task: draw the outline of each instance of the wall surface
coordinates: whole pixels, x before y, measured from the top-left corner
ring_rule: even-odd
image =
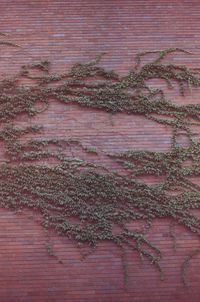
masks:
[[[145,0],[64,0],[37,0],[33,1],[13,0],[0,0],[1,22],[0,31],[9,34],[9,40],[21,45],[21,49],[1,46],[0,61],[0,76],[10,75],[18,71],[21,65],[46,59],[52,61],[52,71],[64,71],[77,61],[87,62],[101,52],[107,52],[100,62],[102,66],[115,70],[123,76],[133,66],[135,54],[140,51],[177,47],[193,52],[192,56],[175,55],[171,58],[192,67],[200,66],[200,4],[198,0],[167,1]],[[40,225],[25,213],[15,213],[0,209],[0,302],[24,301],[31,302],[57,301],[62,302],[165,302],[170,301],[195,302],[200,300],[200,262],[200,255],[193,259],[187,275],[188,286],[184,287],[180,279],[180,268],[186,256],[199,245],[199,239],[179,226],[175,228],[177,236],[177,252],[172,249],[172,241],[169,234],[169,221],[157,221],[148,236],[161,250],[163,254],[161,264],[165,273],[165,281],[160,281],[158,272],[147,262],[141,263],[138,255],[128,251],[128,261],[129,283],[127,289],[124,288],[122,264],[119,251],[112,244],[102,243],[95,252],[82,261],[79,249],[67,239],[58,237],[53,234],[50,239],[55,256],[48,256],[46,248],[47,236]],[[45,136],[60,135],[68,135],[78,137],[86,146],[96,146],[100,153],[100,157],[93,160],[112,166],[111,162],[104,158],[103,151],[107,152],[132,148],[151,150],[168,150],[170,142],[170,130],[140,117],[135,117],[119,114],[113,116],[96,110],[90,110],[73,105],[67,106],[52,102],[48,111],[34,118],[32,122],[44,124]],[[199,92],[195,91],[182,99],[176,91],[171,95],[179,102],[199,102]],[[28,121],[26,116],[16,122],[21,125]]]

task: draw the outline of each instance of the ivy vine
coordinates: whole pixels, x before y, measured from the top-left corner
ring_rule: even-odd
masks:
[[[174,223],[181,224],[191,232],[200,235],[200,219],[191,209],[200,210],[200,186],[191,179],[200,175],[200,141],[193,132],[193,126],[200,126],[200,104],[179,105],[167,99],[164,89],[151,89],[147,81],[154,79],[163,79],[171,89],[176,82],[182,95],[188,88],[200,86],[200,75],[198,70],[175,64],[167,63],[164,60],[167,55],[176,52],[188,53],[182,49],[171,48],[165,50],[141,53],[137,55],[135,67],[125,76],[121,77],[115,72],[107,70],[99,66],[101,55],[89,63],[77,63],[67,72],[52,74],[50,70],[50,63],[46,61],[22,66],[21,70],[12,77],[0,80],[0,139],[5,145],[5,162],[0,165],[0,207],[17,210],[27,209],[41,213],[41,223],[45,229],[53,229],[59,234],[67,237],[76,242],[88,244],[94,248],[100,241],[111,241],[123,251],[128,248],[134,250],[143,258],[147,258],[159,271],[163,275],[160,264],[161,251],[146,238],[145,231],[131,228],[130,223],[136,221],[144,221],[149,229],[155,219],[169,218]],[[77,144],[85,153],[98,152],[94,149],[88,149],[79,141],[73,137],[45,139],[33,139],[22,142],[21,138],[28,133],[37,133],[41,131],[40,125],[19,128],[15,124],[15,119],[23,113],[31,117],[48,109],[49,103],[53,99],[68,105],[74,103],[87,108],[94,108],[112,113],[122,112],[134,116],[139,115],[171,128],[171,148],[166,152],[157,152],[129,150],[106,155],[121,165],[126,173],[117,173],[105,167],[65,155],[65,149]],[[144,175],[162,176],[162,180],[157,184],[146,184],[136,178]],[[178,143],[178,135],[185,135],[188,139],[188,144],[185,148]],[[157,57],[149,63],[144,63],[143,58],[149,53],[154,53]],[[34,80],[34,85],[23,85],[19,83],[22,78]],[[57,164],[49,165],[42,163],[47,158],[56,160]],[[38,110],[37,105],[38,101],[43,104],[42,109]],[[17,45],[2,40],[0,44]],[[185,275],[187,265],[185,261],[182,271]],[[32,73],[33,69],[41,71],[36,75]],[[118,233],[112,231],[116,225],[119,229]],[[187,264],[192,256],[197,254],[197,250],[187,260]],[[124,263],[124,270],[127,274],[127,268]],[[126,258],[123,253],[122,261]],[[188,160],[189,164],[185,165]]]

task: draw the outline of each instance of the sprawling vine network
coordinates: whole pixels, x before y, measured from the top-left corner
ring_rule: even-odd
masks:
[[[200,176],[200,142],[198,138],[194,139],[192,127],[200,125],[200,104],[178,105],[168,100],[165,96],[164,90],[160,88],[153,89],[148,86],[148,80],[155,79],[164,79],[170,88],[175,81],[179,87],[182,95],[187,88],[194,86],[200,86],[200,74],[197,70],[174,64],[162,63],[166,55],[175,52],[187,52],[177,48],[171,48],[166,50],[150,52],[156,54],[156,58],[149,63],[141,64],[141,60],[148,53],[140,53],[137,57],[137,62],[134,68],[125,76],[121,77],[113,71],[108,71],[98,65],[101,57],[99,56],[93,61],[85,64],[77,63],[68,72],[54,74],[50,73],[50,63],[46,61],[35,64],[22,66],[20,72],[11,78],[6,78],[0,81],[0,122],[1,126],[0,139],[5,145],[5,155],[6,161],[0,165],[0,206],[12,209],[28,209],[39,212],[42,218],[42,224],[46,229],[50,228],[74,241],[86,243],[94,247],[101,241],[105,240],[113,242],[122,249],[128,247],[138,252],[141,257],[146,257],[161,271],[160,265],[161,251],[146,239],[144,231],[130,228],[129,223],[135,221],[144,221],[150,229],[153,220],[169,217],[172,221],[183,225],[191,231],[200,235],[200,219],[191,210],[200,208],[200,185],[191,181],[191,176]],[[106,155],[121,164],[127,173],[116,173],[104,167],[70,157],[65,154],[66,146],[77,145],[87,152],[97,152],[86,148],[76,139],[71,138],[33,139],[22,143],[21,139],[25,133],[36,133],[40,131],[40,125],[23,128],[16,127],[15,118],[23,113],[33,116],[48,109],[49,102],[53,99],[68,105],[74,103],[85,107],[98,109],[113,113],[122,112],[131,115],[141,115],[158,123],[171,127],[172,133],[170,150],[166,152],[155,152],[130,150]],[[137,176],[151,175],[162,176],[160,183],[152,185],[137,181]],[[177,143],[177,139],[181,132],[188,138],[188,146],[184,147]],[[53,165],[46,165],[41,162],[47,158],[55,158],[57,163]],[[20,85],[21,78],[34,80],[34,85]],[[40,70],[39,75],[33,75],[32,69]],[[183,274],[185,272],[189,257],[183,266]],[[37,109],[38,101],[43,104],[42,109]],[[117,233],[113,231],[115,225],[121,230]],[[3,40],[2,44],[14,45]],[[188,165],[184,165],[186,161],[190,161]]]

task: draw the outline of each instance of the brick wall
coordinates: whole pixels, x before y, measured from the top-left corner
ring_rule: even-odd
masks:
[[[123,75],[130,69],[134,62],[134,56],[139,51],[159,49],[170,47],[179,47],[193,52],[194,56],[177,55],[172,58],[192,67],[200,65],[200,2],[196,0],[169,1],[143,0],[79,0],[75,1],[47,0],[26,1],[22,0],[0,0],[1,23],[0,31],[9,34],[9,40],[20,44],[22,48],[12,48],[2,45],[0,57],[0,76],[16,73],[21,65],[46,59],[52,61],[52,71],[63,71],[77,61],[85,62],[93,58],[100,52],[107,52],[101,61],[102,66],[115,70]],[[162,266],[165,273],[165,281],[161,281],[155,268],[145,262],[142,264],[136,253],[128,252],[129,286],[124,291],[122,268],[119,251],[112,244],[102,243],[96,251],[82,262],[79,250],[68,239],[56,237],[53,233],[50,240],[56,256],[48,256],[46,249],[47,236],[38,223],[25,214],[17,214],[0,209],[0,302],[22,301],[95,302],[157,302],[199,301],[199,281],[200,256],[196,256],[192,262],[187,275],[188,287],[184,287],[180,281],[180,266],[187,254],[200,244],[197,236],[189,234],[184,228],[176,227],[177,239],[177,252],[173,251],[169,231],[169,221],[158,221],[153,224],[153,229],[148,236],[163,252]],[[103,155],[103,151],[113,151],[132,148],[151,150],[167,150],[170,142],[170,130],[142,118],[117,114],[113,116],[99,111],[86,109],[75,106],[65,106],[53,101],[48,111],[31,120],[45,125],[45,136],[68,135],[78,137],[86,146],[96,146],[100,153],[100,157],[93,160],[112,166],[112,162],[108,161]],[[177,91],[168,93],[179,102],[199,102],[199,91],[195,90],[192,95],[188,93],[186,98],[181,98]],[[27,116],[17,120],[20,125],[28,122]],[[80,155],[76,149],[75,154]]]

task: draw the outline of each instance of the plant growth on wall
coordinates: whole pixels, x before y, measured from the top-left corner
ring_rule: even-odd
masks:
[[[0,139],[5,147],[5,160],[0,167],[0,207],[18,210],[28,209],[40,213],[43,228],[55,230],[59,234],[67,237],[75,242],[87,244],[93,248],[101,241],[111,241],[123,251],[128,248],[134,250],[143,258],[147,258],[159,271],[163,277],[162,270],[160,265],[161,251],[146,238],[145,229],[150,229],[153,221],[157,219],[169,218],[170,222],[182,225],[191,232],[200,235],[200,220],[193,210],[200,210],[200,187],[193,179],[200,175],[200,141],[193,129],[200,125],[200,104],[179,105],[166,98],[164,88],[153,88],[147,84],[149,80],[158,79],[164,80],[170,88],[177,84],[182,95],[187,89],[200,86],[200,75],[198,70],[175,64],[165,62],[165,57],[169,54],[186,51],[176,48],[138,54],[135,67],[125,76],[121,77],[115,72],[107,70],[99,66],[100,56],[87,64],[77,63],[70,70],[63,73],[51,74],[50,63],[46,61],[22,66],[21,70],[12,77],[1,79],[0,84]],[[96,164],[66,155],[65,150],[77,144],[85,153],[98,153],[98,150],[86,148],[80,141],[72,137],[22,140],[24,135],[41,132],[41,124],[22,128],[16,126],[15,121],[21,114],[27,114],[30,118],[47,110],[52,99],[61,102],[67,106],[73,103],[89,109],[93,108],[114,114],[119,112],[131,115],[139,115],[171,128],[171,148],[166,152],[157,152],[129,150],[105,155],[122,166],[123,174]],[[146,175],[160,176],[160,182],[156,184],[146,184],[136,178]],[[186,259],[182,269],[182,277],[185,282],[185,273],[189,260],[200,251],[196,251]],[[143,59],[148,53],[152,53],[157,57],[150,62],[144,64]],[[188,145],[184,147],[177,141],[180,135],[187,137]],[[130,222],[144,222],[145,228],[132,228]],[[34,85],[21,85],[21,78],[33,81]],[[46,159],[52,160],[53,164],[43,164]],[[15,45],[4,41],[0,44]],[[38,102],[43,105],[38,110]],[[117,226],[118,232],[112,230]]]

